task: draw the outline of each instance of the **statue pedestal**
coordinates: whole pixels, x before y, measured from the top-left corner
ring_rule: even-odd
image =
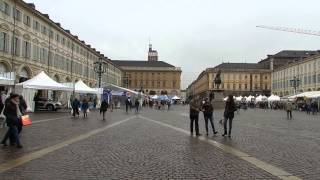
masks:
[[[211,91],[214,93],[214,100],[213,98],[211,102],[212,104],[214,109],[224,109],[225,107],[225,103],[223,99],[225,98],[224,95],[224,90],[215,90]]]

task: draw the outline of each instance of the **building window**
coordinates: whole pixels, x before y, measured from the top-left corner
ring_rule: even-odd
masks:
[[[47,30],[46,26],[42,26],[41,29],[42,34],[47,35]]]
[[[39,59],[39,53],[40,55],[39,47],[37,45],[33,45],[33,59],[36,61],[40,60]]]
[[[38,21],[34,20],[33,21],[33,29],[37,31],[40,31],[40,25]]]
[[[255,75],[255,79],[257,79],[257,75]]]
[[[31,21],[30,16],[26,15],[24,15],[24,19],[23,20],[24,24],[30,27],[31,25]]]
[[[239,89],[240,91],[242,87],[240,83],[239,85]]]
[[[62,38],[62,42],[61,40],[62,45],[65,45],[65,38]]]
[[[8,52],[9,47],[8,43],[9,45],[9,38],[7,33],[1,32],[0,33],[0,51]]]
[[[317,82],[320,83],[320,74],[316,75],[318,76],[317,79],[318,79]]]
[[[268,79],[267,75],[266,77],[265,75],[265,79]]]
[[[258,89],[258,85],[256,84],[255,83],[254,89],[257,90]]]
[[[7,2],[1,1],[0,2],[0,10],[7,15],[10,16],[10,8],[9,4],[5,3]]]
[[[166,81],[163,81],[163,88],[167,87],[166,86]]]
[[[30,42],[27,41],[23,41],[22,48],[22,56],[26,58],[30,58],[31,54],[31,46]]]
[[[245,75],[245,79],[247,79],[247,75]]]
[[[49,32],[49,37],[52,39],[54,37],[54,33],[51,29]]]
[[[233,90],[237,89],[236,88],[236,84],[233,84]]]
[[[21,55],[20,54],[21,40],[19,38],[15,37],[14,39],[13,54],[17,56]]]
[[[17,9],[13,8],[13,16],[15,20],[20,21],[21,21],[21,12]]]
[[[40,55],[40,62],[45,65],[47,64],[48,58],[48,50],[45,48],[41,48]]]
[[[60,42],[60,38],[59,34],[56,34],[56,41],[59,42]]]
[[[265,85],[265,90],[269,89],[268,88],[268,85],[266,83]]]
[[[160,81],[158,81],[157,84],[157,88],[160,88]]]
[[[244,88],[245,88],[246,91],[247,89],[247,85],[246,83]]]

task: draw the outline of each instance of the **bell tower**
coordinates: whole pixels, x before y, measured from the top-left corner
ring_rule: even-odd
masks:
[[[152,49],[152,45],[150,42],[149,44],[148,59],[148,61],[158,61],[158,52],[157,51]]]

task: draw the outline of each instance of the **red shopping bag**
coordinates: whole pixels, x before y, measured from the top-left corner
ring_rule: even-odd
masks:
[[[31,125],[32,123],[31,119],[30,119],[29,115],[25,115],[20,118],[22,118],[22,122],[23,126]]]

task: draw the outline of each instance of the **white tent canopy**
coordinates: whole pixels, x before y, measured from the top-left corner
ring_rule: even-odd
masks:
[[[81,80],[80,80],[74,84],[72,83],[63,83],[63,85],[65,85],[73,89],[73,87],[76,93],[91,94],[98,94],[98,91],[94,89],[93,89],[88,86]]]
[[[265,96],[260,95],[256,98],[256,102],[267,101],[267,97]]]
[[[234,99],[237,101],[241,101],[243,97],[241,96],[239,96]]]
[[[175,100],[180,100],[182,98],[177,97],[179,96],[175,96],[170,99]]]
[[[150,98],[152,99],[158,99],[160,97],[157,95],[155,95]]]
[[[133,91],[133,90],[122,87],[112,84],[109,84],[105,87],[108,88],[108,86],[112,88],[112,87],[118,89],[128,92],[132,93],[136,95],[140,95],[139,94],[143,95],[145,94],[135,91]]]
[[[50,78],[44,71],[42,71],[31,79],[21,83],[17,84],[17,86],[22,86],[22,88],[31,89],[50,90],[56,90],[67,91],[71,91],[74,89],[59,83]]]
[[[291,96],[288,97],[288,99],[293,99],[299,97],[300,97],[315,98],[320,97],[320,91],[307,91],[309,92],[305,92]]]
[[[248,102],[249,102],[253,101],[251,100],[255,98],[254,96],[250,95],[246,98],[247,103]]]
[[[280,101],[280,97],[276,95],[274,95],[272,94],[269,98],[268,96],[268,100],[269,102]]]

